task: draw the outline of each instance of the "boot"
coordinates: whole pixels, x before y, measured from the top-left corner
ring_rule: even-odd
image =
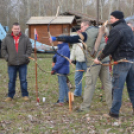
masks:
[[[12,99],[11,97],[7,97],[5,100],[5,102],[9,102],[13,100]]]

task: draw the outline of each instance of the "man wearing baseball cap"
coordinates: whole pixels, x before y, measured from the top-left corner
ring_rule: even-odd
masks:
[[[114,11],[113,13],[112,11],[110,18],[110,22],[113,28],[112,29],[108,37],[108,41],[107,44],[98,58],[97,58],[93,61],[97,64],[101,63],[101,60],[107,56],[110,55],[112,55],[114,61],[117,61],[118,64],[114,65],[113,72],[113,99],[112,106],[109,113],[110,116],[115,118],[119,118],[119,111],[121,106],[122,100],[122,95],[125,82],[126,82],[127,88],[127,89],[131,103],[132,103],[133,113],[134,115],[134,37],[133,33],[131,29],[126,23],[124,19],[124,15],[123,12],[119,11]]]

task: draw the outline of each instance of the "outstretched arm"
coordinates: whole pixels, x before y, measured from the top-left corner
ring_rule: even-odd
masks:
[[[84,32],[83,32],[79,34],[74,36],[61,36],[53,37],[49,39],[51,41],[49,42],[57,41],[61,41],[67,43],[71,43],[72,44],[81,42],[78,40],[81,39],[85,42],[87,39],[87,34]]]

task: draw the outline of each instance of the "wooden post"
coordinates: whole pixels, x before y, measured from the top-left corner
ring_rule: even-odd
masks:
[[[73,106],[72,108],[72,103],[74,100],[74,96],[73,92],[69,91],[68,93],[69,101],[69,110],[71,113]]]
[[[71,113],[72,109],[72,101],[71,96],[71,92],[69,90],[68,94],[69,100],[69,110]]]
[[[38,82],[37,77],[37,57],[36,44],[36,39],[34,39],[34,50],[35,64],[35,76],[36,80],[35,78],[36,83],[35,88],[36,88],[36,92],[37,102],[39,102],[38,93],[38,84],[37,80]],[[35,32],[34,33],[35,35]]]

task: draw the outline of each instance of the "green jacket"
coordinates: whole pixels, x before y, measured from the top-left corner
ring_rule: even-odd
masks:
[[[87,49],[89,52],[87,52],[89,58],[87,58],[87,65],[89,65],[87,66],[92,65],[90,64],[94,62],[90,59],[94,59],[90,56],[89,51],[90,53],[94,48],[95,42],[97,38],[99,30],[99,29],[93,26],[88,27],[90,28],[86,28],[88,29],[84,32],[86,32],[88,37],[85,43],[87,44]],[[96,56],[97,57],[99,53],[105,46],[106,45],[104,37],[103,37],[101,41],[101,43]],[[107,57],[103,59],[102,62],[109,62],[109,57]]]
[[[27,58],[31,55],[32,49],[31,43],[28,37],[27,37],[23,34],[22,33],[19,39],[19,41],[18,52],[16,52],[14,41],[13,36],[11,34],[7,34],[7,35],[3,41],[2,42],[1,50],[2,58],[3,56],[8,63],[8,65],[20,65],[29,63],[29,58]]]

